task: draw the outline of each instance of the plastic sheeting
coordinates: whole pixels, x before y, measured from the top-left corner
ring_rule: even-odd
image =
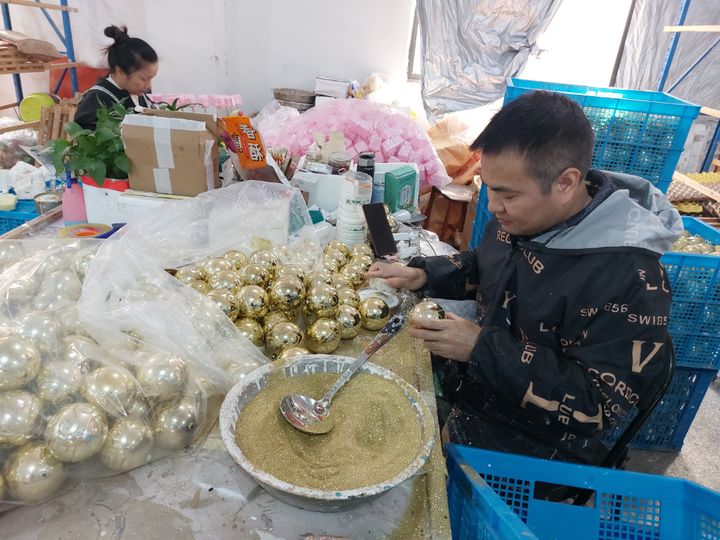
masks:
[[[615,86],[629,88],[655,90],[660,79],[672,34],[661,31],[665,25],[677,25],[682,0],[668,0],[661,2],[654,0],[637,0]],[[720,45],[716,46],[708,56],[674,89],[669,90],[674,83],[720,35],[716,33],[683,32],[680,36],[664,90],[679,98],[709,107],[720,108],[720,87],[716,84],[720,76]],[[716,24],[720,8],[719,0],[691,0],[684,25],[701,25]]]
[[[479,107],[503,96],[506,78],[516,75],[535,48],[538,37],[547,26],[562,0],[457,0],[453,2],[442,2],[438,0],[418,0],[417,5],[423,43],[423,60],[422,91],[425,108],[429,118],[435,118],[446,113]]]

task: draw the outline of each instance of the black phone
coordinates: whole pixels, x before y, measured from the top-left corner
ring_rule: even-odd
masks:
[[[385,211],[385,207],[383,203],[372,203],[363,205],[363,211],[368,227],[371,245],[375,254],[378,258],[397,253],[397,247]]]

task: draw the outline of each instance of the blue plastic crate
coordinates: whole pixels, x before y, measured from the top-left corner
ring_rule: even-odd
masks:
[[[655,451],[667,451],[676,452],[682,448],[684,440],[705,395],[717,372],[716,368],[697,368],[677,367],[667,392],[630,444],[632,448]],[[609,445],[614,444],[634,417],[636,410],[606,434],[604,441]]]
[[[34,201],[30,200],[18,200],[16,208],[14,211],[0,211],[0,234],[4,234],[30,220],[40,216],[36,211]]]
[[[720,494],[686,480],[659,476],[551,461],[454,445],[448,445],[448,484],[452,533],[454,539],[481,539],[485,538],[559,540],[619,540],[720,540]],[[535,496],[538,483],[592,490],[593,494],[587,506],[575,506],[562,502],[551,502]],[[526,525],[526,529],[499,527],[494,536],[484,536],[484,529],[507,523],[505,507],[498,509],[495,499],[481,495],[486,486],[490,487]]]
[[[481,184],[477,205],[475,219],[473,223],[473,226],[469,248],[474,249],[479,245],[483,235],[484,229],[488,222],[492,219],[493,215],[488,209],[488,201],[487,188],[485,184]]]
[[[714,368],[720,367],[720,256],[688,254],[669,252],[660,259],[667,271],[673,295],[669,323],[669,330],[675,346],[678,366],[684,366]],[[715,244],[720,244],[720,232],[695,218],[683,217],[683,225],[689,233],[700,236]]]
[[[561,93],[578,102],[583,109],[595,133],[596,140],[592,165],[595,168],[636,175],[647,179],[663,191],[667,191],[693,121],[699,115],[700,107],[661,92],[582,86],[525,80],[513,78],[508,82],[503,103],[507,103],[523,94],[536,90],[545,90]]]

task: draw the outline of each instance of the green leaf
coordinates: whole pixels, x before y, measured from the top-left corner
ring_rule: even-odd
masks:
[[[71,139],[75,139],[78,137],[92,134],[93,132],[91,130],[82,128],[80,125],[75,122],[68,122],[64,127],[64,131],[69,135]]]
[[[98,161],[91,161],[84,169],[87,175],[100,184],[103,182],[106,177],[106,173],[107,169],[105,163]]]
[[[117,138],[117,134],[115,132],[111,127],[104,126],[96,130],[96,142],[101,143]]]
[[[131,170],[131,164],[128,157],[123,152],[123,154],[115,156],[113,162],[116,167],[121,171],[127,174],[129,174]]]

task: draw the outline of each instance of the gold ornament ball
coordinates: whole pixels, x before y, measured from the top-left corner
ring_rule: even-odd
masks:
[[[410,312],[410,322],[421,320],[440,320],[445,318],[445,310],[438,304],[431,300],[424,300],[412,308]]]
[[[235,296],[240,317],[245,318],[257,319],[261,318],[268,312],[269,302],[267,293],[262,287],[255,285],[247,285],[240,288],[237,292]]]
[[[306,324],[307,327],[318,319],[318,317],[315,312],[311,312],[306,302],[301,309],[301,314],[302,318]]]
[[[282,362],[290,360],[298,357],[310,355],[310,353],[307,349],[300,347],[290,347],[292,348],[285,349],[278,354],[277,361]]]
[[[323,261],[323,267],[327,270],[334,272],[338,271],[347,264],[347,259],[345,255],[339,251],[334,249],[329,249],[324,253],[322,261]]]
[[[52,455],[43,444],[29,444],[17,450],[6,462],[3,472],[10,494],[19,501],[30,504],[39,502],[49,498],[56,493],[61,486],[65,478],[64,465]]]
[[[20,337],[30,340],[35,347],[43,354],[52,355],[57,354],[59,341],[62,336],[62,327],[54,316],[45,312],[34,312],[26,315],[20,319]]]
[[[274,246],[271,251],[276,257],[278,261],[278,264],[287,264],[292,260],[294,255],[292,249],[286,245]]]
[[[360,255],[365,255],[372,258],[373,256],[373,252],[370,246],[366,243],[362,243],[356,245],[352,247],[351,252],[351,258]]]
[[[307,294],[306,301],[306,305],[309,312],[319,318],[334,316],[338,305],[338,298],[336,290],[331,285],[317,285]]]
[[[339,304],[340,306],[345,305],[351,306],[359,309],[361,300],[359,295],[356,290],[350,287],[345,287],[347,288],[342,288],[337,291]]]
[[[210,291],[207,296],[232,322],[238,317],[239,311],[239,304],[235,295],[230,290],[224,289],[218,289]]]
[[[154,434],[157,445],[167,450],[175,451],[184,448],[190,444],[197,433],[200,426],[199,412],[194,404],[188,401],[180,401],[166,406],[158,411],[154,427]]]
[[[252,319],[239,319],[235,321],[235,325],[241,335],[242,335],[257,347],[262,347],[264,343],[264,331],[262,326],[256,321]]]
[[[109,432],[100,454],[101,462],[110,469],[118,471],[127,471],[151,462],[154,443],[154,437],[153,430],[142,421],[136,418],[126,418],[118,421]]]
[[[369,297],[361,302],[359,310],[362,318],[364,328],[375,331],[380,330],[388,321],[390,317],[390,310],[386,302],[379,298],[375,297]]]
[[[257,264],[250,263],[240,270],[240,275],[243,285],[256,285],[265,288],[270,280],[270,275],[264,267]]]
[[[399,230],[399,225],[395,217],[391,215],[388,215],[387,219],[392,233],[397,233]]]
[[[199,269],[195,268],[184,267],[177,270],[174,276],[176,279],[184,283],[189,284],[193,281],[199,279]]]
[[[335,319],[340,330],[340,335],[341,339],[351,339],[357,336],[362,325],[362,318],[358,309],[349,305],[340,305]]]
[[[132,406],[140,391],[137,381],[128,370],[119,366],[108,366],[99,367],[85,377],[82,386],[81,393],[89,403],[95,405],[113,417],[125,416]]]
[[[315,287],[319,285],[332,285],[332,273],[326,270],[320,270],[311,272],[306,276],[305,281],[306,290],[310,290]]]
[[[246,255],[240,251],[234,250],[230,250],[223,254],[222,258],[230,261],[234,266],[236,270],[240,270],[242,268],[248,263],[248,259]]]
[[[305,279],[305,272],[301,266],[297,264],[285,264],[287,265],[280,266],[277,271],[276,278],[279,280],[283,278],[292,278],[299,279],[303,284]]]
[[[362,267],[365,273],[369,270],[373,263],[373,259],[366,255],[358,255],[351,259],[350,263],[356,264]]]
[[[345,288],[353,288],[352,280],[347,275],[337,272],[332,275],[332,285],[338,290]]]
[[[97,407],[87,403],[74,403],[64,407],[49,420],[45,432],[45,441],[50,452],[56,459],[65,462],[77,462],[84,461],[101,450],[107,436],[108,426],[104,413]]]
[[[41,417],[41,403],[39,399],[29,392],[14,390],[0,393],[0,446],[20,446],[38,434]]]
[[[181,394],[187,383],[189,374],[187,365],[184,359],[176,355],[160,352],[149,353],[144,351],[135,352],[136,367],[136,376],[142,392],[147,397],[162,401],[171,399]]]
[[[266,335],[270,331],[273,326],[279,322],[292,322],[286,312],[280,311],[270,311],[263,319],[263,330]]]
[[[139,396],[127,412],[127,418],[134,418],[139,420],[149,425],[151,424],[152,414],[152,410],[147,400]]]
[[[274,282],[270,289],[269,295],[271,304],[274,309],[285,311],[293,310],[301,306],[305,296],[305,291],[303,283],[299,280],[295,278],[281,278]]]
[[[266,337],[265,342],[267,352],[272,358],[276,358],[281,351],[288,348],[296,347],[302,343],[303,339],[303,334],[301,330],[296,324],[286,321],[282,321],[276,323],[269,331]]]
[[[64,360],[46,363],[41,369],[36,380],[36,387],[35,391],[38,398],[52,407],[60,405],[71,399],[73,395],[79,391],[83,376],[86,374],[81,363]]]
[[[249,260],[249,264],[253,264],[258,265],[266,270],[270,278],[274,278],[279,262],[278,258],[271,250],[259,250],[252,254]]]
[[[331,353],[337,349],[340,343],[340,329],[335,320],[327,318],[320,318],[313,323],[307,330],[306,346],[315,353],[322,354],[327,354]]]
[[[234,264],[229,260],[218,257],[213,257],[204,262],[201,268],[202,271],[208,280],[215,274],[222,271],[234,270],[235,268]]]
[[[206,295],[210,293],[213,290],[210,284],[203,280],[194,279],[189,282],[190,286],[201,294]]]
[[[212,275],[209,280],[209,283],[212,289],[218,290],[219,289],[232,290],[238,287],[242,286],[242,276],[235,270],[223,270]]]
[[[351,252],[348,246],[343,242],[339,240],[332,240],[325,246],[324,251],[326,252],[330,250],[336,250],[343,254],[346,259],[350,258]]]
[[[35,378],[40,369],[41,359],[40,351],[28,340],[13,336],[8,336],[0,338],[0,391],[20,388]]]
[[[363,265],[355,262],[351,262],[344,267],[341,272],[343,274],[349,278],[351,282],[353,287],[357,289],[365,283],[365,269]]]

